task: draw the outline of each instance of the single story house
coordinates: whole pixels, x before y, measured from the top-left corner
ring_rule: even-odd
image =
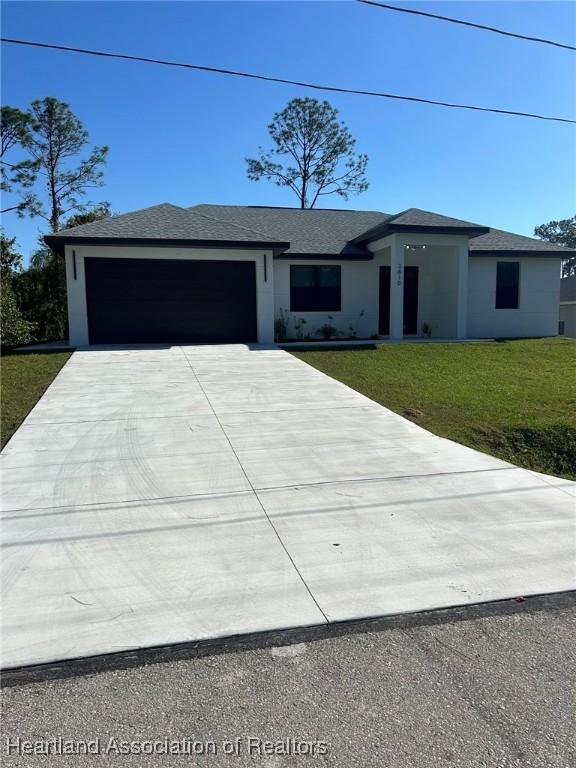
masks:
[[[478,338],[551,336],[558,332],[561,257],[568,251],[557,245],[414,208],[392,215],[374,211],[311,209],[254,206],[198,205],[188,208],[165,204],[97,221],[46,236],[46,243],[66,257],[70,338],[72,345],[168,342],[272,342],[276,338],[360,338],[389,337]]]
[[[576,274],[562,279],[560,285],[560,312],[559,316],[560,324],[559,333],[576,339]]]

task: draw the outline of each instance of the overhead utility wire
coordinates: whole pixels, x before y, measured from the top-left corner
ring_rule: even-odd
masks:
[[[380,2],[376,0],[356,0],[357,2],[393,11],[426,17],[457,24],[495,33],[502,35],[527,41],[550,45],[561,48],[576,51],[576,46],[571,45],[543,38],[534,37],[517,33],[486,25],[445,16],[429,12],[401,7]]]
[[[324,85],[226,69],[180,62],[170,61],[126,54],[114,53],[39,42],[7,38],[1,37],[0,42],[91,55],[96,56],[155,64],[189,69],[291,85],[318,90],[361,95],[440,106],[448,108],[462,109],[523,117],[538,119],[542,120],[576,124],[576,120],[533,113],[446,102],[418,97]]]

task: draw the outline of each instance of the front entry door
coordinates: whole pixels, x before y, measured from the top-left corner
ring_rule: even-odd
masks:
[[[408,335],[417,334],[418,324],[418,286],[419,268],[415,266],[406,266],[404,270],[404,295],[403,318],[403,334]],[[382,266],[380,270],[379,288],[380,292],[379,305],[379,335],[390,335],[390,292],[391,272],[389,266]]]

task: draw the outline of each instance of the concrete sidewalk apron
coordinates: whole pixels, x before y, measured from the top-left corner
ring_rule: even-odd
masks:
[[[2,665],[6,668],[187,641],[575,589],[574,483],[529,472],[433,435],[277,348],[224,345],[84,349],[73,355],[0,456],[2,472]]]

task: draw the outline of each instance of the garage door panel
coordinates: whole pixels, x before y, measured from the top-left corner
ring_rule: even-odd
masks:
[[[85,258],[87,305],[90,343],[231,342],[253,342],[257,340],[255,262],[225,261]]]

